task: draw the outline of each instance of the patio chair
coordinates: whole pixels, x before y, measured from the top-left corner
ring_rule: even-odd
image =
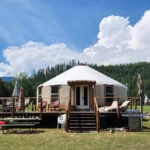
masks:
[[[47,101],[42,101],[42,111],[45,110],[46,112]],[[39,112],[41,109],[41,103],[39,103],[37,109]]]
[[[99,112],[116,112],[118,108],[116,107],[118,106],[109,106],[111,107],[107,107],[103,110],[99,110]],[[129,106],[130,101],[127,100],[123,102],[119,107],[120,111],[122,112],[126,111],[128,104]]]
[[[60,109],[60,101],[58,100],[54,101],[56,102],[51,102],[50,107],[50,111],[54,111],[55,110],[59,111]]]
[[[61,127],[64,131],[65,127],[66,119],[66,114],[64,114],[60,116],[57,118],[57,130],[59,128],[59,124],[61,124]]]
[[[117,101],[116,100],[112,102],[111,106],[100,107],[99,110],[99,112],[105,112],[106,109],[114,108],[115,107],[116,109],[117,105]]]
[[[124,110],[125,112],[130,102],[131,101],[127,100],[123,102],[119,108],[120,108],[120,111],[124,112]]]
[[[30,99],[25,99],[25,107],[28,107]]]
[[[25,108],[28,108],[28,113],[29,111],[29,105],[30,99],[25,99]]]

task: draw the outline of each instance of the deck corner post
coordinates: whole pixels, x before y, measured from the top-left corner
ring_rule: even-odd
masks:
[[[40,112],[40,117],[42,120],[42,114],[43,108],[42,103],[43,99],[41,97],[40,100],[40,109],[41,107]]]
[[[15,100],[12,96],[12,118],[14,118],[14,102]]]
[[[117,99],[117,118],[120,118],[120,114],[119,111],[120,113],[119,104],[119,96]]]

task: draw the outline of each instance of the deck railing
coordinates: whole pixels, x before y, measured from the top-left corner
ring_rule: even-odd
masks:
[[[68,132],[68,122],[71,109],[71,99],[69,97],[68,102],[66,109],[66,132]]]
[[[99,101],[102,101],[103,99],[105,105],[106,103],[106,98],[109,99],[109,98],[112,99],[112,98],[117,101],[117,116],[119,119],[120,115],[120,111],[119,107],[121,103],[120,102],[120,101],[129,100],[130,102],[130,109],[132,109],[133,108],[133,104],[134,106],[135,111],[137,108],[137,101],[139,100],[140,102],[140,97],[95,97],[96,102],[98,103],[98,98],[99,99],[101,99]]]
[[[99,113],[97,101],[95,97],[94,98],[94,109],[96,117],[96,131],[99,132],[99,120],[100,122],[99,117]]]

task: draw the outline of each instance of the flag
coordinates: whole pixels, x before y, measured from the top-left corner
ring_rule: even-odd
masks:
[[[149,101],[150,103],[150,101],[145,93],[144,104],[146,105]]]

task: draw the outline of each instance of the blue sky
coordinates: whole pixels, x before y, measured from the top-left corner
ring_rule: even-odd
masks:
[[[139,22],[146,11],[150,9],[150,1],[148,0],[111,0],[82,0],[78,1],[72,0],[1,0],[0,3],[0,63],[8,64],[10,66],[7,66],[12,68],[14,64],[13,59],[8,56],[8,50],[9,48],[9,53],[15,50],[10,48],[14,46],[18,49],[16,50],[21,50],[21,47],[31,41],[35,47],[35,43],[42,43],[45,47],[61,43],[65,44],[68,50],[72,51],[77,55],[81,55],[85,49],[90,47],[96,44],[102,37],[98,38],[97,36],[100,31],[99,27],[100,23],[104,18],[112,15],[128,18],[129,23],[125,26],[129,25],[133,26]],[[52,65],[56,63],[55,59],[55,63],[51,62],[47,62],[45,66],[38,66],[41,67],[46,67],[47,64]],[[26,70],[19,70],[22,71],[27,71],[34,69],[38,69],[38,67],[32,66],[34,67]],[[57,58],[63,61],[68,61],[68,59],[62,58]],[[11,74],[11,72],[7,73],[6,72],[0,74]],[[6,69],[6,64],[2,71],[1,69],[0,71],[4,72],[4,68]],[[98,58],[96,58],[97,62],[99,61]],[[31,42],[30,45],[31,48]],[[57,49],[54,50],[57,51]]]

